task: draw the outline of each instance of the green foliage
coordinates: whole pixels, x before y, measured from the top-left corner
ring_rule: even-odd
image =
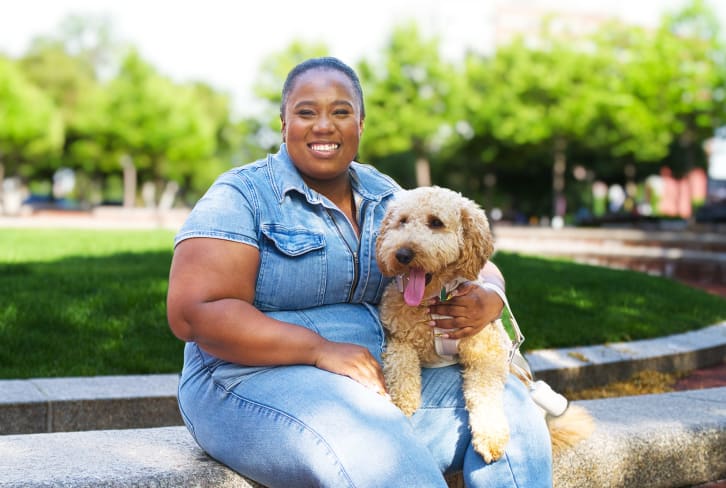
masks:
[[[81,170],[87,174],[92,175],[108,169],[116,169],[116,165],[110,168],[103,163],[110,159],[98,135],[99,129],[103,122],[105,114],[99,107],[103,100],[102,86],[97,81],[93,66],[86,59],[68,54],[65,46],[58,41],[38,39],[33,44],[28,53],[18,61],[26,76],[48,94],[60,111],[65,128],[65,140],[62,153],[55,167],[62,166]],[[40,164],[36,163],[34,167],[33,179],[38,179],[43,176]],[[44,176],[50,181],[50,173]]]
[[[21,170],[20,165],[24,162],[31,161],[58,152],[63,144],[64,133],[61,115],[49,96],[28,80],[13,62],[0,57],[0,164],[5,164],[10,176]]]
[[[183,343],[173,337],[165,320],[165,301],[173,233],[168,231],[16,230],[4,229],[0,245],[0,294],[3,298],[0,307],[0,339],[4,346],[0,351],[0,377],[11,378],[113,374],[167,373],[180,370]]]
[[[364,137],[361,146],[361,158],[366,161],[377,161],[389,156],[396,155],[410,159],[428,159],[440,150],[461,115],[462,80],[451,63],[445,62],[440,55],[438,38],[424,39],[415,24],[407,23],[395,28],[380,60],[361,62],[358,70],[366,97],[366,117]],[[395,169],[378,161],[377,166],[386,171]]]
[[[213,154],[216,145],[213,123],[196,97],[192,88],[175,85],[168,79],[160,75],[135,52],[131,51],[123,61],[119,75],[109,84],[107,111],[115,115],[106,120],[105,132],[111,147],[120,154],[128,154],[133,158],[136,169],[152,181],[166,177],[174,180],[187,166]]]
[[[587,201],[588,185],[595,178],[611,183],[644,176],[667,164],[678,175],[705,164],[703,144],[726,119],[726,51],[719,22],[703,0],[693,0],[677,12],[664,16],[657,29],[644,29],[615,22],[602,25],[592,36],[567,37],[544,23],[541,31],[499,46],[492,53],[469,53],[461,63],[443,59],[438,37],[426,38],[412,21],[395,26],[382,51],[356,65],[365,91],[367,115],[359,159],[372,163],[408,187],[420,184],[419,169],[430,166],[432,182],[462,191],[485,202],[539,216],[550,213],[554,196],[567,197],[570,210]],[[60,27],[58,33],[37,39],[18,61],[4,60],[0,66],[0,155],[9,176],[19,175],[31,183],[46,178],[60,165],[78,170],[86,188],[102,188],[107,195],[121,174],[120,158],[130,156],[141,184],[150,181],[160,188],[170,179],[180,184],[182,201],[190,203],[209,185],[218,171],[255,160],[277,149],[280,142],[279,106],[281,86],[290,67],[307,58],[329,54],[327,46],[297,40],[262,62],[254,88],[259,105],[245,114],[232,113],[230,96],[202,83],[177,84],[158,72],[131,46],[130,50],[116,39],[108,18],[70,17]],[[570,170],[577,165],[587,169],[588,181],[575,181]]]

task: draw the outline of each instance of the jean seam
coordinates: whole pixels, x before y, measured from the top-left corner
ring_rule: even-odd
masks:
[[[508,455],[505,450],[504,457],[509,467],[509,471],[511,475],[512,479],[512,481],[517,488],[521,487],[517,480],[515,475],[514,470],[511,464],[510,459]]]
[[[339,471],[347,481],[349,486],[353,488],[356,486],[335,452],[325,439],[320,434],[298,418],[292,416],[285,412],[271,406],[244,397],[233,391],[225,389],[224,385],[217,383],[212,377],[212,381],[215,387],[220,389],[240,402],[257,407],[257,408],[266,410],[279,416],[285,418],[299,426],[304,430],[308,432],[316,438],[332,458]]]

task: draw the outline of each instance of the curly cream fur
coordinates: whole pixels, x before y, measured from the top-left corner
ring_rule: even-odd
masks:
[[[431,275],[424,296],[437,295],[440,289],[458,278],[475,280],[493,251],[493,240],[485,212],[472,201],[453,191],[438,187],[424,187],[402,192],[390,205],[381,227],[376,246],[378,264],[384,275],[391,276],[407,273],[411,267],[421,268]],[[463,389],[472,431],[474,447],[488,463],[501,458],[509,438],[509,428],[503,409],[504,384],[508,373],[508,355],[507,338],[501,323],[497,321],[474,336],[461,340],[459,347],[459,360],[463,367]],[[430,319],[426,305],[408,306],[393,282],[384,292],[380,307],[381,319],[388,333],[388,345],[383,357],[387,387],[394,403],[407,415],[413,414],[420,404],[420,370],[422,366],[433,365],[441,360],[435,351],[432,327],[426,324]],[[410,249],[414,255],[409,263],[403,264],[396,258],[396,252],[403,248]]]
[[[474,202],[451,190],[438,187],[423,187],[401,192],[389,206],[381,226],[376,244],[376,255],[379,267],[384,275],[391,277],[407,273],[413,267],[425,270],[431,277],[425,288],[424,297],[437,295],[440,289],[458,278],[474,280],[493,252],[493,239],[485,212]],[[509,427],[503,405],[504,384],[510,369],[508,359],[510,343],[501,321],[497,320],[475,335],[459,341],[458,360],[462,366],[464,396],[468,412],[473,446],[488,464],[503,456],[509,438]],[[412,415],[421,403],[421,367],[435,365],[441,361],[435,350],[432,327],[426,324],[431,320],[426,305],[407,306],[395,282],[391,283],[384,292],[380,306],[380,316],[388,336],[387,348],[383,355],[383,370],[388,390],[393,402],[407,415]],[[592,431],[592,422],[586,411],[571,408],[559,419],[547,419],[555,452],[573,445]],[[395,255],[400,248],[412,251],[412,260],[404,265]]]

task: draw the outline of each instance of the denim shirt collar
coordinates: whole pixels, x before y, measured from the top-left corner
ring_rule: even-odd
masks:
[[[308,202],[315,204],[322,203],[319,194],[313,190],[305,183],[290,157],[285,143],[282,143],[278,152],[268,157],[268,165],[270,180],[278,202],[282,202],[286,194],[291,191],[295,191],[305,196]],[[367,200],[380,201],[385,197],[398,190],[398,186],[393,180],[386,176],[380,177],[375,177],[360,163],[353,161],[349,168],[349,172],[354,190]]]

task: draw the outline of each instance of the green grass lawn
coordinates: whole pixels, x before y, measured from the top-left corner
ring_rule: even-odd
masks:
[[[165,303],[172,249],[173,231],[0,229],[0,378],[14,378],[178,372],[181,366],[183,344],[172,335],[166,322]],[[507,277],[507,291],[510,303],[526,338],[524,349],[592,344],[653,337],[697,329],[726,319],[726,300],[669,280],[634,272],[614,270],[498,252],[494,259]]]
[[[183,344],[172,335],[166,321],[165,302],[172,248],[173,231],[127,231],[0,229],[0,363],[0,377],[11,378],[175,372],[181,368]]]

